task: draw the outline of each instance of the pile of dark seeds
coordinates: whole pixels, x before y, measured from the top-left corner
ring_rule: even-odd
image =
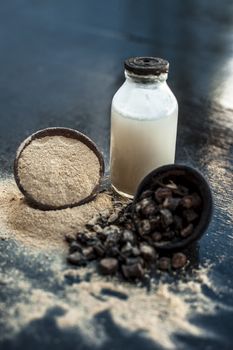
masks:
[[[171,181],[167,184],[160,183],[154,186],[154,190],[148,190],[143,192],[135,206],[135,211],[134,220],[137,226],[137,231],[141,236],[150,235],[152,240],[156,243],[156,247],[161,247],[169,243],[174,243],[186,238],[192,234],[195,226],[199,220],[201,212],[201,206],[202,202],[200,197],[196,192],[192,192],[186,187],[182,185],[177,185]]]
[[[104,211],[90,221],[82,232],[78,232],[75,238],[67,235],[66,239],[69,244],[69,254],[67,259],[69,263],[79,266],[84,266],[89,262],[94,260],[98,262],[98,268],[101,273],[107,275],[122,275],[128,280],[140,279],[147,274],[157,269],[167,271],[175,270],[184,267],[187,263],[187,258],[184,253],[180,252],[164,256],[164,253],[157,251],[158,246],[170,242],[174,242],[185,238],[192,233],[194,226],[198,222],[201,204],[201,200],[198,194],[189,192],[187,188],[183,186],[177,186],[173,181],[168,184],[161,184],[154,191],[148,190],[143,192],[138,202],[134,205],[132,203],[125,205],[118,201],[114,201],[114,212]]]

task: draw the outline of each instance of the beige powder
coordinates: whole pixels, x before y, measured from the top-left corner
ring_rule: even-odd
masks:
[[[80,229],[96,214],[106,209],[111,209],[112,205],[111,197],[108,194],[104,193],[97,195],[96,199],[86,204],[76,207],[58,210],[44,211],[29,206],[22,195],[19,191],[13,179],[9,179],[0,182],[0,234],[3,235],[9,234],[25,244],[39,248],[47,249],[51,249],[55,247],[65,247],[64,240],[64,235],[68,233],[71,234],[75,234]]]
[[[49,136],[33,140],[29,145],[25,147],[20,156],[18,162],[18,175],[22,186],[31,197],[39,203],[50,206],[60,206],[71,205],[78,202],[91,194],[94,188],[98,185],[100,177],[100,166],[99,159],[93,151],[83,143],[75,139],[62,136]]]
[[[113,278],[107,280],[94,273],[90,282],[83,281],[78,284],[66,285],[64,277],[70,270],[61,272],[61,266],[59,262],[51,264],[52,278],[52,283],[58,284],[63,289],[63,293],[54,293],[37,288],[33,288],[27,276],[15,269],[11,271],[10,277],[6,281],[6,276],[0,273],[0,281],[8,286],[9,290],[19,290],[19,296],[7,311],[1,303],[0,308],[5,309],[5,313],[2,318],[4,325],[9,330],[3,334],[5,338],[11,337],[26,327],[30,322],[41,319],[45,316],[47,312],[55,307],[63,308],[64,313],[54,317],[59,330],[78,330],[89,345],[104,346],[108,340],[108,334],[101,323],[96,320],[96,315],[103,312],[109,312],[115,324],[128,333],[135,332],[155,342],[155,347],[159,345],[164,349],[173,349],[182,348],[174,341],[174,335],[178,333],[190,336],[216,338],[216,335],[205,330],[190,320],[201,315],[214,315],[217,309],[228,311],[223,304],[212,300],[202,292],[203,286],[209,285],[211,290],[213,285],[210,276],[210,267],[203,267],[193,272],[193,276],[190,281],[178,281],[175,285],[160,281],[153,284],[150,292],[127,283],[121,283]],[[127,294],[129,299],[124,300],[108,295],[104,295],[100,292],[105,288]],[[87,267],[71,270],[73,274],[81,277],[92,270]]]
[[[213,315],[219,308],[224,310],[225,306],[214,301],[202,292],[202,287],[207,286],[213,291],[213,284],[210,278],[210,267],[202,268],[193,273],[189,280],[182,281],[182,279],[172,284],[164,282],[162,277],[157,281],[151,281],[152,287],[149,293],[144,289],[128,283],[121,283],[115,278],[104,278],[93,272],[93,267],[89,266],[83,268],[73,269],[69,268],[64,270],[63,259],[61,255],[61,245],[65,232],[73,233],[96,213],[101,210],[111,208],[111,199],[109,195],[103,193],[98,195],[95,201],[80,207],[55,211],[41,211],[28,206],[12,179],[0,181],[0,232],[6,232],[12,238],[19,240],[30,248],[24,253],[32,261],[37,259],[38,253],[33,248],[59,248],[59,254],[45,254],[45,263],[41,267],[40,273],[44,272],[45,280],[48,286],[57,285],[64,292],[60,293],[44,290],[39,286],[35,287],[27,275],[16,265],[6,274],[0,272],[0,283],[10,295],[16,291],[18,296],[8,308],[4,303],[0,303],[0,326],[4,326],[3,338],[12,338],[33,321],[40,320],[51,310],[55,307],[61,308],[65,312],[60,315],[55,316],[55,321],[59,329],[77,329],[89,345],[101,346],[107,344],[108,335],[102,324],[96,321],[96,314],[103,312],[109,312],[116,326],[130,333],[136,332],[167,349],[178,349],[173,337],[176,333],[200,337],[205,336],[214,337],[214,334],[208,333],[190,320],[201,315]],[[129,295],[127,300],[119,299],[113,296],[101,294],[103,288],[111,289]],[[77,284],[66,284],[66,275],[81,278],[81,282]],[[91,282],[87,282],[84,277],[88,273],[92,274]],[[48,257],[50,263],[46,263]]]

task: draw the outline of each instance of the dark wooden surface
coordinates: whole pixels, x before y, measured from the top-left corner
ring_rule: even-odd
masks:
[[[40,0],[1,1],[0,10],[0,169],[2,175],[10,174],[16,148],[21,140],[31,133],[44,127],[61,126],[76,128],[91,137],[102,148],[108,169],[109,145],[110,103],[113,95],[123,81],[123,60],[129,56],[142,55],[162,56],[170,61],[169,85],[177,97],[180,110],[176,161],[193,166],[202,171],[211,184],[215,202],[214,216],[208,231],[199,244],[199,264],[209,260],[213,265],[212,277],[215,285],[224,287],[221,292],[211,295],[214,300],[221,300],[226,307],[225,311],[221,310],[217,314],[198,318],[195,322],[219,336],[215,341],[207,338],[180,336],[179,340],[185,349],[230,349],[233,341],[232,330],[233,285],[232,180],[233,95],[233,2],[229,0],[186,0],[150,0],[140,1],[122,0],[84,1]],[[58,336],[57,329],[53,326],[45,343],[24,330],[14,339],[0,343],[0,349],[54,349],[78,349],[79,341],[73,337],[73,344],[64,333],[58,346],[54,339]],[[40,265],[33,266],[21,257],[20,249],[9,250],[9,242],[1,241],[1,267],[7,275],[16,264],[41,285],[44,276],[34,270]],[[123,349],[125,337],[112,326],[113,332],[106,328],[112,338],[108,349]],[[132,338],[128,349],[156,349],[139,339],[136,345]],[[7,295],[1,287],[1,297],[7,308],[11,306],[11,296]],[[51,319],[47,317],[39,323],[37,331],[43,332]]]

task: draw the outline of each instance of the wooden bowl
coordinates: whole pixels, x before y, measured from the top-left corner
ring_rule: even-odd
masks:
[[[96,145],[92,140],[82,133],[78,131],[73,129],[57,127],[48,128],[38,131],[27,138],[22,142],[17,151],[14,163],[14,175],[17,186],[31,204],[40,209],[47,210],[64,209],[70,207],[72,207],[86,203],[90,201],[95,197],[99,190],[100,185],[104,172],[104,162],[103,157],[101,153],[98,149]],[[26,191],[21,182],[18,170],[18,163],[21,155],[23,151],[33,140],[40,139],[46,137],[52,137],[55,136],[63,136],[63,137],[76,139],[84,144],[93,151],[98,159],[100,165],[99,178],[99,183],[93,188],[91,192],[88,196],[81,200],[77,200],[77,202],[58,206],[48,205],[44,203],[40,203],[39,201]]]
[[[213,201],[211,192],[209,184],[200,172],[193,168],[185,165],[172,164],[160,167],[152,171],[147,175],[144,178],[139,185],[133,200],[132,210],[134,210],[136,202],[137,203],[142,192],[153,187],[153,184],[159,182],[167,182],[170,180],[188,187],[194,192],[198,193],[202,200],[202,202],[199,220],[194,228],[193,233],[189,236],[185,238],[181,238],[180,241],[173,242],[169,242],[162,245],[154,243],[157,249],[168,251],[183,249],[189,245],[193,242],[199,239],[203,235],[207,228],[210,222],[212,214],[213,206]]]

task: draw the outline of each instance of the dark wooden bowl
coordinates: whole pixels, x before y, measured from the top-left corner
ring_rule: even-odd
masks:
[[[200,172],[193,168],[188,166],[182,165],[172,164],[160,167],[154,170],[144,177],[144,178],[139,185],[136,194],[135,194],[132,208],[134,211],[135,204],[138,200],[143,191],[152,187],[153,183],[160,182],[167,182],[170,180],[187,186],[193,191],[198,193],[202,200],[201,212],[199,220],[192,234],[186,238],[183,238],[176,242],[170,242],[164,245],[154,244],[159,249],[167,251],[177,250],[185,248],[193,242],[199,239],[203,235],[207,228],[210,222],[212,214],[213,206],[213,201],[211,192],[210,187],[208,183]]]
[[[102,155],[96,145],[92,140],[82,133],[76,130],[68,128],[56,127],[48,128],[38,131],[27,138],[22,142],[17,151],[14,163],[14,175],[17,186],[31,204],[40,209],[47,210],[63,209],[80,205],[88,202],[92,200],[96,195],[98,193],[101,181],[104,174],[104,160]],[[20,181],[20,178],[18,172],[18,161],[22,152],[33,140],[42,138],[48,136],[62,136],[79,140],[92,150],[98,158],[100,164],[99,183],[95,186],[90,194],[85,198],[72,204],[68,205],[53,206],[44,204],[39,202],[31,195],[25,190]]]

